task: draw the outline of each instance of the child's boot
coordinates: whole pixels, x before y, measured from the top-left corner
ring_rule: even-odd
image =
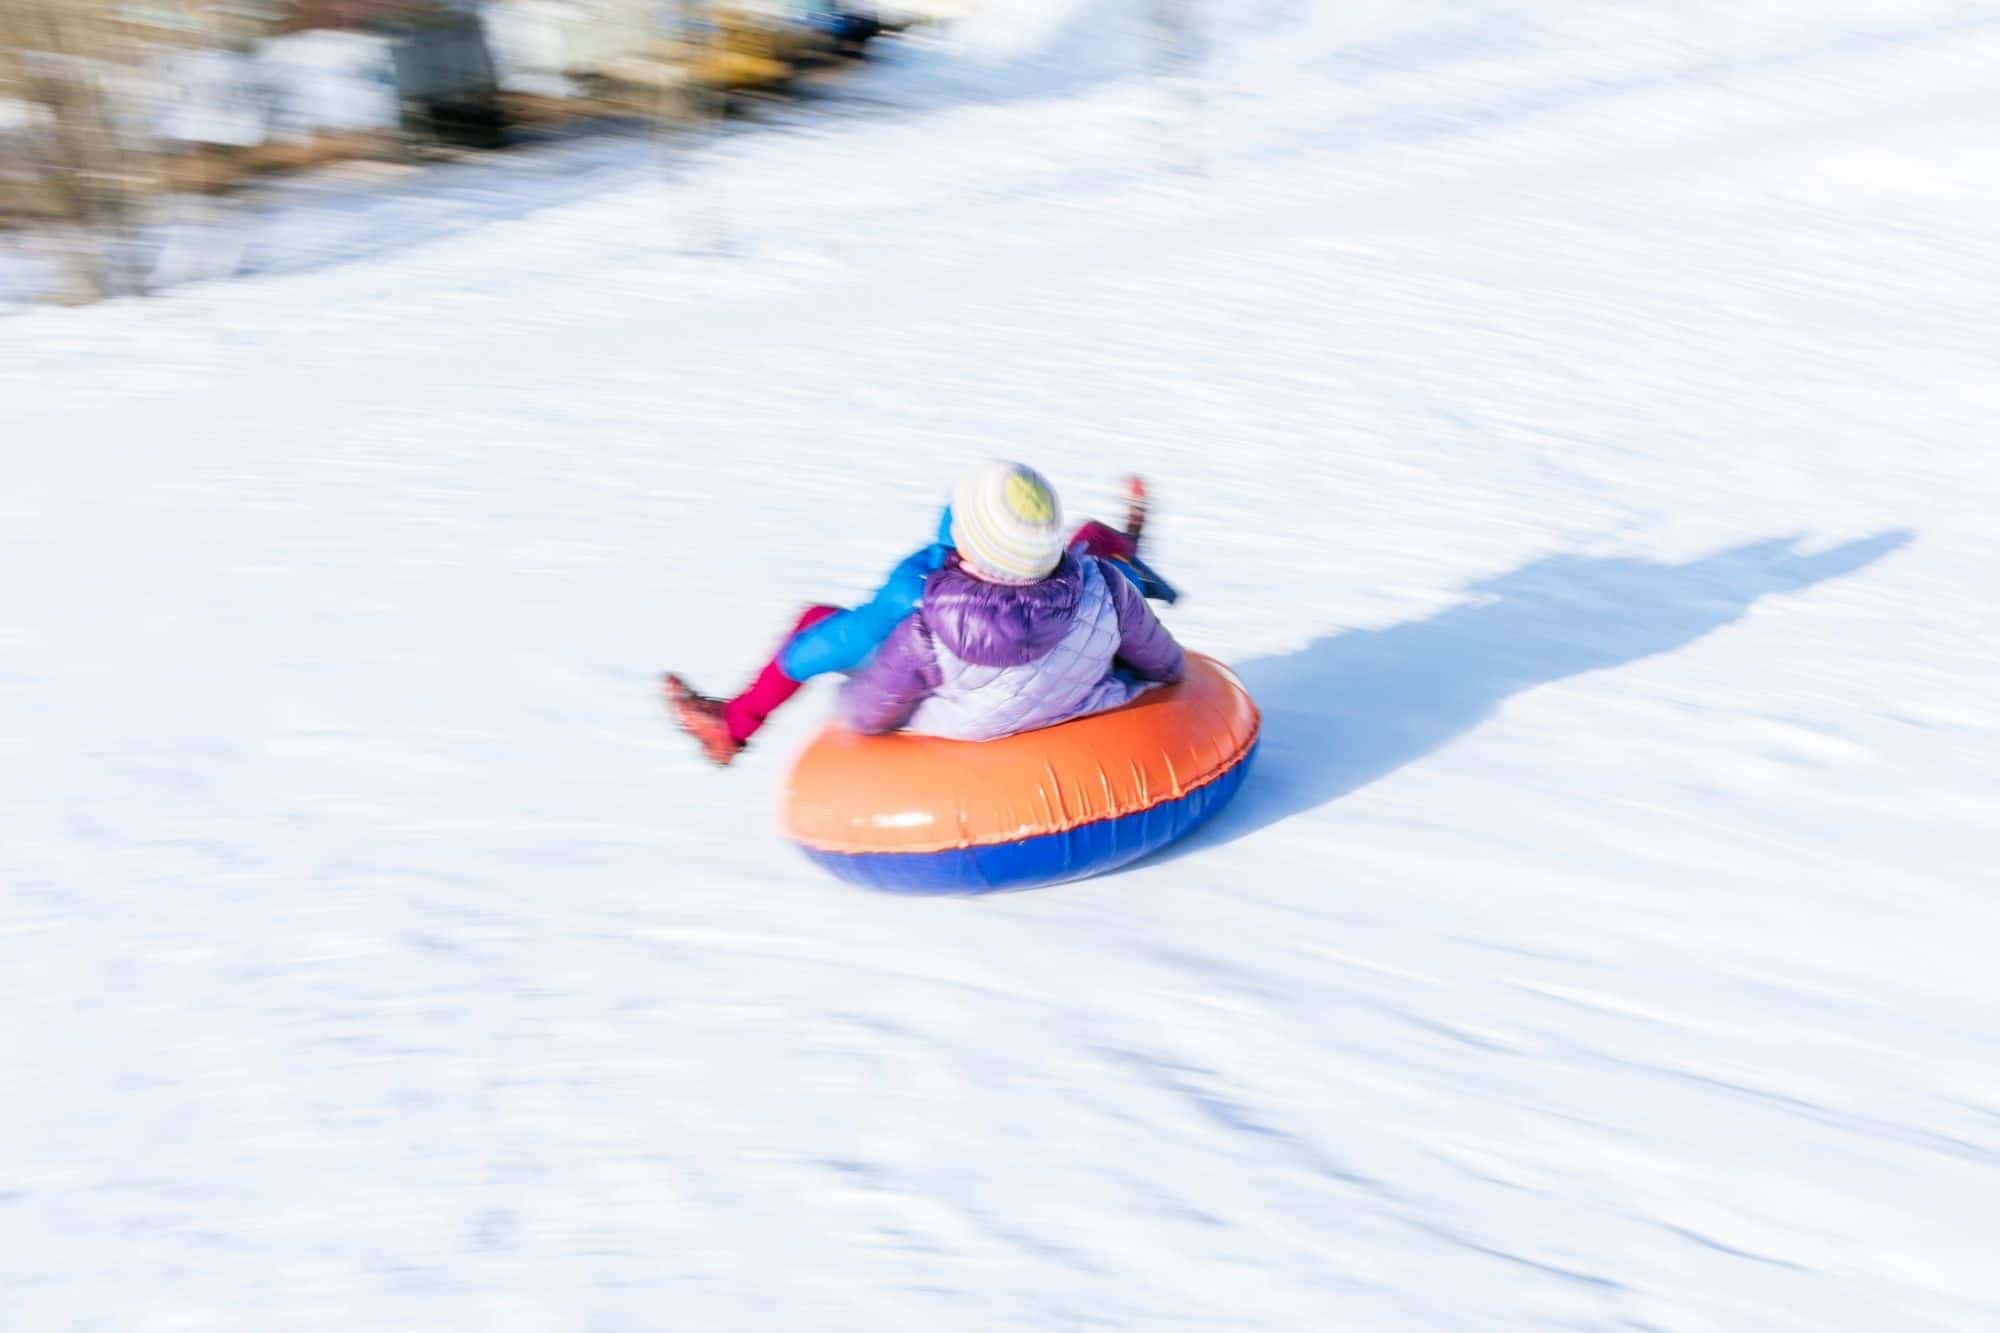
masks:
[[[1146,563],[1138,553],[1151,508],[1151,499],[1144,479],[1135,474],[1127,477],[1125,484],[1127,507],[1124,534],[1131,544],[1131,553],[1122,557],[1144,596],[1171,605],[1178,601],[1179,592]]]
[[[664,690],[667,703],[681,729],[694,738],[711,761],[719,766],[728,766],[744,748],[744,742],[733,736],[725,716],[726,705],[723,701],[698,694],[678,675],[668,674],[664,681]]]
[[[1127,477],[1125,481],[1125,491],[1127,510],[1124,532],[1136,548],[1141,540],[1144,527],[1150,511],[1150,499],[1144,479],[1135,474]]]

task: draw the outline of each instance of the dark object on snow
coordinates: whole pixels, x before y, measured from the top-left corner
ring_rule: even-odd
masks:
[[[507,141],[507,121],[500,100],[494,65],[481,21],[470,13],[440,13],[386,28],[393,41],[393,56],[405,132],[443,143],[476,148],[497,148]]]
[[[862,54],[867,43],[883,33],[885,27],[874,13],[837,4],[823,4],[807,9],[803,21],[839,53],[857,57]]]

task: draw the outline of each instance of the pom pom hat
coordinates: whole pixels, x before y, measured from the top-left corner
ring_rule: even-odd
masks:
[[[1058,566],[1066,547],[1060,502],[1053,488],[1041,474],[1019,463],[994,462],[962,479],[953,493],[951,537],[962,561],[976,574],[992,582],[1021,585],[1035,583],[1049,576]]]

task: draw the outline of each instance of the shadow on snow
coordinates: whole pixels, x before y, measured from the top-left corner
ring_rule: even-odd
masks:
[[[1616,557],[1552,556],[1468,586],[1475,599],[1426,618],[1375,630],[1348,630],[1320,638],[1298,652],[1249,661],[1238,672],[1265,714],[1258,765],[1235,802],[1183,847],[1189,850],[1242,838],[1303,811],[1322,806],[1428,755],[1487,720],[1505,699],[1541,685],[1679,649],[1743,617],[1757,601],[1854,573],[1908,544],[1912,533],[1891,530],[1813,554],[1800,553],[1796,537],[1757,541],[1680,564]]]

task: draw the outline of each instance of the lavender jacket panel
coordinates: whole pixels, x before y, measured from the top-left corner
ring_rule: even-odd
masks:
[[[1186,655],[1131,581],[1111,562],[1072,552],[1048,579],[1023,587],[992,584],[974,578],[954,562],[932,575],[919,608],[892,632],[872,661],[845,685],[840,704],[845,721],[858,732],[883,733],[904,726],[924,701],[948,687],[938,648],[964,662],[998,668],[1017,667],[1046,659],[1064,639],[1084,606],[1085,577],[1081,561],[1093,561],[1115,608],[1118,639],[1114,662],[1142,681],[1169,683],[1182,679]],[[1113,675],[1114,663],[1106,663],[1104,677]],[[1050,681],[1051,690],[1074,683]]]

